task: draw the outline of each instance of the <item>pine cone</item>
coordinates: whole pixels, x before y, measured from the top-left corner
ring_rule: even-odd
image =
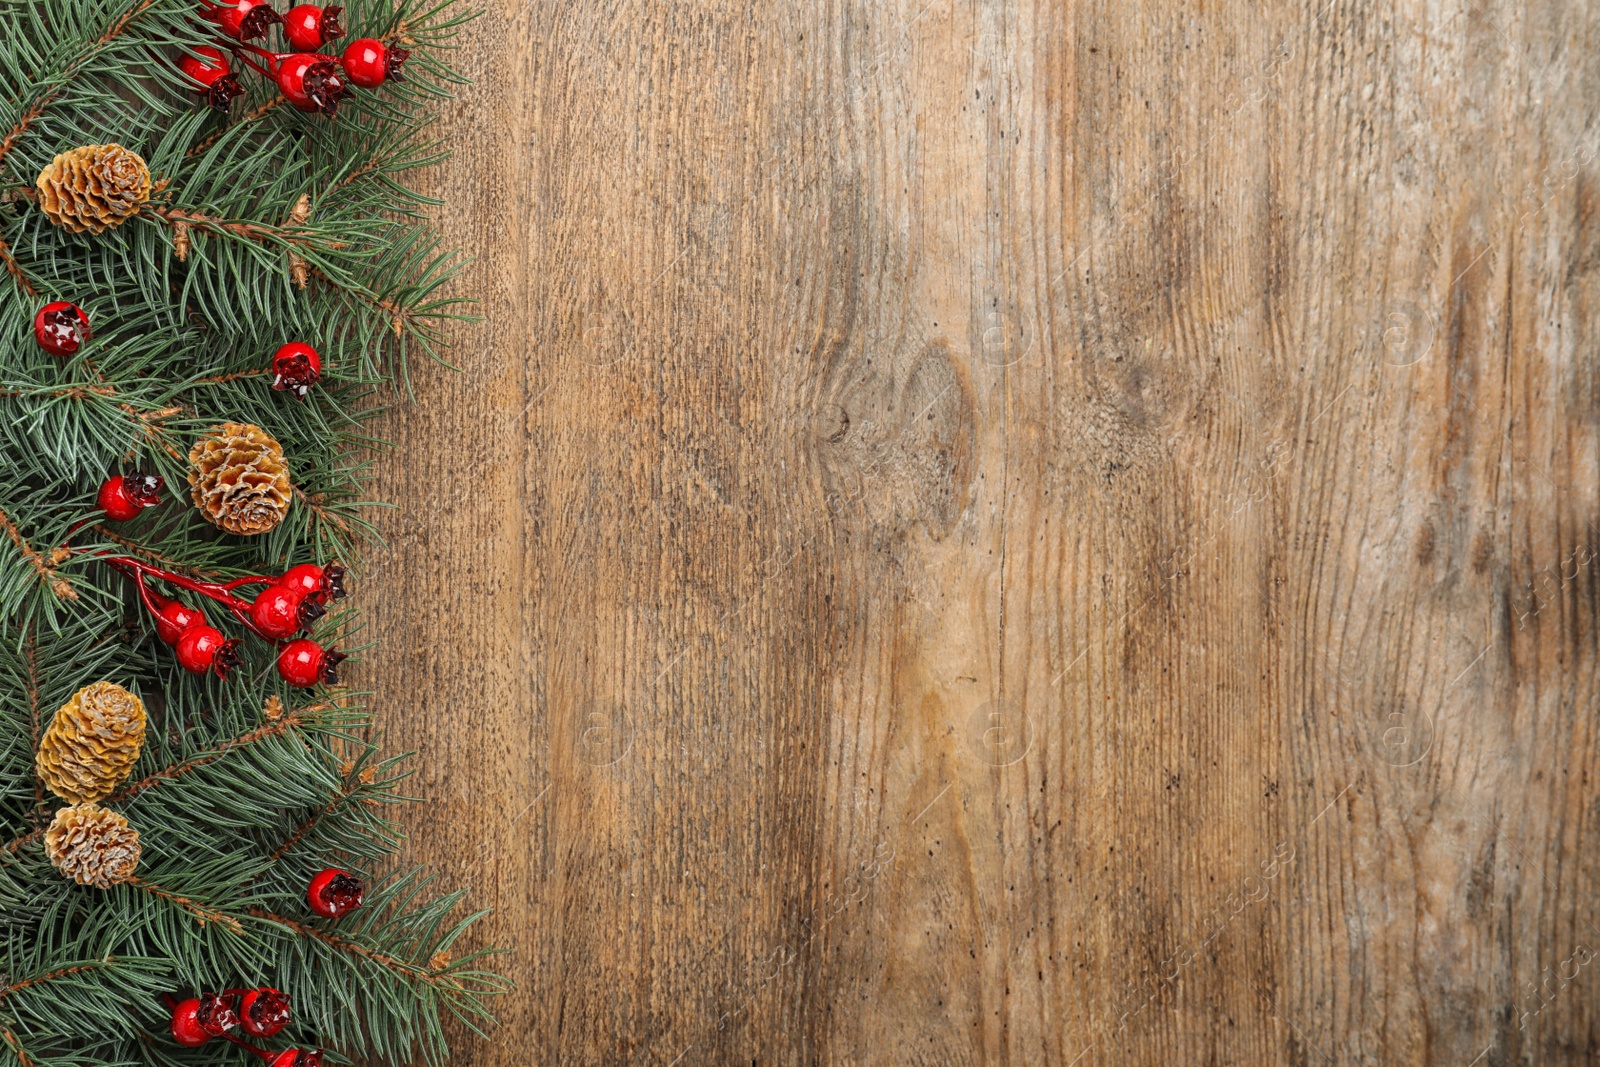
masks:
[[[139,212],[151,192],[151,176],[145,161],[137,154],[117,144],[82,146],[56,156],[53,162],[42,170],[37,179],[38,202],[41,209],[51,221],[74,233],[89,231],[97,234],[120,224]]]
[[[36,758],[36,768],[42,781],[56,794],[70,803],[94,802],[107,796],[127,777],[138,760],[146,727],[146,711],[141,699],[117,684],[101,681],[81,689],[58,710],[40,742]]]
[[[92,802],[59,809],[45,833],[45,848],[51,863],[65,875],[79,884],[104,889],[132,878],[139,862],[141,849],[138,832],[131,827],[125,817]]]
[[[188,477],[196,507],[213,523],[231,533],[246,535],[269,531],[282,521],[291,501],[291,484],[281,445],[259,427],[249,424],[227,423],[211,429],[192,448],[189,455],[191,468]]]

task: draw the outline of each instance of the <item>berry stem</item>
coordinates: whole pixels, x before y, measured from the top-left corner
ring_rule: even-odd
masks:
[[[274,1054],[261,1049],[245,1041],[241,1038],[229,1032],[224,1032],[221,1036],[225,1039],[265,1060],[270,1060]]]

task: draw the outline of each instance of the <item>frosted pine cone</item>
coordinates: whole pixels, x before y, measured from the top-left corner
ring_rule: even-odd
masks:
[[[281,445],[261,428],[247,424],[227,423],[211,429],[192,448],[188,457],[191,467],[188,477],[196,507],[213,523],[231,533],[246,535],[267,532],[282,522],[291,501],[292,487]]]
[[[65,875],[79,884],[103,889],[128,880],[134,876],[141,854],[139,835],[123,816],[92,802],[59,809],[45,833],[45,850],[52,864]]]
[[[42,170],[37,179],[39,207],[51,221],[74,233],[90,232],[98,234],[119,225],[137,213],[148,200],[151,189],[151,175],[143,158],[118,144],[82,146],[56,156],[53,162]]]
[[[42,781],[57,795],[71,803],[79,804],[99,800],[109,795],[130,774],[139,757],[146,728],[146,711],[141,699],[117,684],[101,681],[81,689],[58,710],[40,742],[36,758],[36,768]]]

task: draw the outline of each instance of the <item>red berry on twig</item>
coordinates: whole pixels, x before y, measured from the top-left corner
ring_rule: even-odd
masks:
[[[224,639],[223,635],[213,627],[202,623],[191,626],[180,635],[175,648],[176,657],[181,666],[193,673],[202,674],[212,670],[219,678],[226,678],[240,660],[236,641]]]
[[[363,902],[364,882],[341,869],[329,868],[321,871],[312,878],[307,889],[308,904],[317,915],[328,918],[338,918],[358,908]]]
[[[203,611],[175,601],[167,601],[158,606],[155,619],[158,636],[166,644],[175,645],[186,630],[194,626],[207,624]]]
[[[210,8],[205,14],[218,24],[227,35],[242,41],[247,41],[264,37],[271,26],[283,21],[282,16],[264,0],[226,0],[222,4]]]
[[[139,474],[129,478],[117,473],[101,485],[97,495],[97,506],[113,521],[121,522],[136,518],[144,509],[160,504],[160,491],[164,482],[159,476],[148,474]]]
[[[228,1030],[238,1026],[239,1019],[232,1006],[231,999],[212,993],[202,993],[194,1016],[201,1029],[211,1036],[220,1036]]]
[[[269,1067],[322,1067],[324,1055],[322,1050],[318,1049],[309,1050],[295,1049],[288,1049],[274,1055],[270,1062]]]
[[[198,55],[185,54],[178,61],[179,68],[188,76],[199,84],[201,92],[205,93],[211,106],[222,111],[227,111],[232,100],[244,92],[236,74],[232,73],[228,58],[218,49],[211,46],[200,46],[194,50]]]
[[[257,595],[251,606],[251,617],[262,636],[273,640],[287,638],[307,626],[326,613],[317,599],[292,588],[275,584],[266,586]]]
[[[331,5],[325,8],[312,4],[302,4],[291,8],[285,20],[285,34],[292,48],[300,52],[314,52],[333,39],[343,36],[344,32],[339,23],[339,16],[343,9],[337,5]]]
[[[180,1002],[172,1009],[171,1030],[174,1040],[181,1045],[189,1047],[197,1047],[206,1043],[212,1035],[204,1029],[197,1018],[200,1002],[198,998],[191,998]]]
[[[325,649],[313,640],[302,638],[290,642],[281,650],[277,662],[277,667],[281,677],[291,685],[301,688],[309,688],[317,684],[332,684],[337,682],[336,669],[339,663],[347,657],[343,653],[330,649]]]
[[[291,1021],[290,1001],[287,995],[269,986],[245,992],[240,1003],[239,1014],[243,1030],[256,1037],[270,1037],[282,1030]]]
[[[63,301],[54,301],[41,308],[36,315],[34,322],[35,338],[40,347],[51,354],[63,357],[71,356],[91,334],[88,317],[82,309],[71,303]]]
[[[298,589],[308,596],[315,596],[321,604],[331,599],[341,599],[347,594],[342,583],[347,570],[338,562],[333,562],[324,567],[309,563],[293,566],[276,580],[276,584]]]
[[[280,347],[273,357],[271,367],[274,376],[272,386],[276,390],[293,392],[299,399],[305,399],[310,388],[321,379],[321,360],[316,350],[304,342],[291,342]]]
[[[334,114],[341,99],[350,92],[334,60],[329,57],[312,53],[297,53],[282,57],[275,71],[279,88],[292,105],[301,110]]]
[[[360,38],[351,42],[343,51],[342,62],[351,81],[357,86],[369,89],[376,88],[389,78],[402,80],[402,66],[410,55],[410,51],[393,43],[386,44],[373,38]]]

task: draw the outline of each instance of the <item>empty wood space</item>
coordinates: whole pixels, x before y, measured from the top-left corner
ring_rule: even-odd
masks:
[[[416,367],[417,402],[388,418],[376,495],[399,503],[359,593],[378,644],[363,666],[392,746],[421,749],[411,854],[476,889],[518,989],[491,1041],[463,1041],[463,1065],[1592,1064],[1600,1055],[1600,749],[1597,745],[1600,479],[1600,5],[1551,0],[1112,2],[1049,0],[505,0],[469,28],[460,60],[473,79],[442,119],[455,158],[425,177],[483,322],[456,330],[456,370]]]

